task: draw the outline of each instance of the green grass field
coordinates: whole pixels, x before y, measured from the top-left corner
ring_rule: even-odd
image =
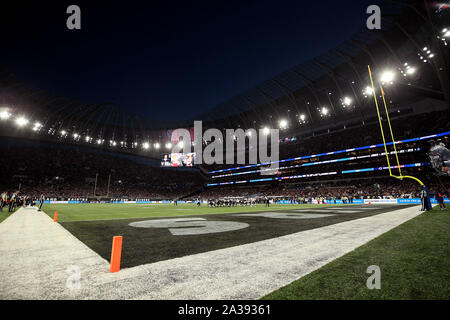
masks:
[[[294,299],[392,299],[450,299],[450,243],[449,239],[450,221],[450,210],[440,211],[435,208],[432,212],[423,214],[399,226],[338,259],[286,286],[268,295],[262,299]],[[366,274],[367,266],[376,265],[380,267],[381,273],[381,289],[375,289],[369,290],[366,286],[366,282],[370,274]]]
[[[204,204],[198,207],[194,204],[180,204],[177,206],[170,204],[49,204],[43,206],[43,210],[52,218],[56,210],[58,213],[58,221],[63,222],[91,220],[104,220],[121,219],[159,217],[169,217],[193,215],[213,214],[236,213],[281,210],[301,208],[316,208],[326,206],[340,206],[338,205],[296,205],[282,204],[272,205],[268,208],[263,205],[258,205],[254,207],[225,207],[211,208]]]
[[[3,211],[0,212],[0,223],[4,221],[7,217],[8,217],[13,213],[8,212],[8,207],[3,208]]]

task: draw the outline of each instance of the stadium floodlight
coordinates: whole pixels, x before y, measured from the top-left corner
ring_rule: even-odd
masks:
[[[321,115],[326,116],[329,112],[328,108],[326,107],[322,107],[320,111],[321,113]]]
[[[73,134],[74,139],[76,139],[80,136],[76,133]]]
[[[450,30],[448,30],[444,33],[443,37],[448,38],[450,37]]]
[[[416,69],[413,67],[409,67],[408,69],[407,67],[406,73],[410,75],[415,73]]]
[[[61,135],[65,136],[67,133],[65,130],[62,130],[61,133]]]
[[[159,149],[160,148],[160,144],[159,143],[155,143],[154,145],[155,149]]]
[[[102,144],[103,141],[100,139],[98,139],[97,142],[97,144],[100,144],[98,145]]]
[[[165,147],[167,148],[165,149],[171,149],[172,148],[172,144],[170,143],[166,143]]]
[[[373,88],[371,86],[367,86],[364,90],[364,94],[367,95],[372,95],[373,93]]]
[[[0,114],[0,119],[2,120],[6,120],[10,118],[11,115],[12,114],[5,110],[3,111],[1,111]]]
[[[283,119],[279,121],[280,130],[281,129],[286,129],[288,125],[288,124],[287,120]]]
[[[429,48],[425,47],[424,46],[423,51],[427,51],[428,49]]]
[[[20,116],[20,117],[16,119],[16,124],[20,127],[22,127],[26,125],[27,123],[28,125],[29,120],[22,116]]]
[[[353,101],[350,97],[346,96],[347,97],[344,97],[342,101],[345,106],[350,106]]]
[[[301,114],[299,118],[300,118],[301,121],[305,121],[306,117],[304,114]]]
[[[434,56],[434,54],[432,53],[431,54],[430,53],[428,57],[430,58],[433,58]]]
[[[86,142],[89,142],[91,138],[88,136],[85,137]]]
[[[263,129],[263,133],[264,135],[268,135],[270,133],[270,129],[268,127],[264,127]]]
[[[394,72],[390,70],[387,70],[383,72],[380,77],[380,82],[383,83],[392,83],[395,77],[395,73]]]
[[[150,145],[148,142],[144,142],[142,146],[144,149],[149,149]]]

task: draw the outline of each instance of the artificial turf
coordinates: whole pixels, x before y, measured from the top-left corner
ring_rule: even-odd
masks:
[[[308,230],[398,209],[403,207],[386,205],[374,206],[353,205],[349,213],[329,206],[326,210],[330,215],[318,218],[314,213],[322,206],[314,205],[310,212],[311,206],[284,205],[272,206],[267,209],[264,205],[253,207],[211,208],[205,206],[198,208],[193,205],[177,206],[181,208],[190,208],[195,210],[176,211],[176,207],[168,205],[154,205],[154,209],[139,211],[139,205],[102,205],[97,206],[83,205],[69,205],[68,209],[84,207],[84,213],[72,212],[71,221],[60,221],[60,217],[68,216],[66,205],[62,205],[61,212],[57,217],[62,226],[93,250],[106,259],[110,259],[111,249],[111,243],[113,236],[123,236],[123,245],[121,267],[130,267],[215,250],[236,246],[277,237],[301,231]],[[191,215],[191,218],[201,218],[211,221],[235,222],[249,224],[245,228],[232,231],[180,236],[173,235],[168,228],[138,228],[128,225],[133,222],[148,220],[162,216],[174,218],[175,215]],[[287,219],[259,217],[251,214],[258,211],[279,213],[283,212],[296,214],[295,209],[305,209],[310,218],[300,219]],[[117,210],[122,217],[122,210],[129,210],[127,218],[117,218]],[[103,208],[111,208],[111,210],[99,215],[97,211]],[[88,213],[92,214],[91,220],[82,218]],[[136,218],[137,213],[142,216]]]
[[[271,300],[278,299],[288,300],[311,299],[346,299],[450,299],[450,243],[449,239],[450,221],[450,210],[441,211],[436,208],[431,212],[422,214],[415,218],[410,220],[349,253],[331,262],[319,269],[262,298]],[[365,284],[370,274],[366,274],[367,268],[372,265],[380,266],[381,276],[381,289],[375,289],[369,290]]]
[[[43,211],[53,218],[54,212],[58,211],[58,221],[62,222],[79,221],[123,219],[139,218],[166,217],[211,214],[236,213],[266,211],[293,209],[315,208],[327,206],[340,206],[338,205],[312,205],[304,204],[298,205],[282,204],[272,205],[268,208],[261,204],[254,207],[248,206],[224,207],[209,207],[203,203],[199,208],[194,204],[179,204],[177,207],[172,204],[111,204],[99,203],[97,204],[47,204],[42,207]]]
[[[2,211],[0,211],[0,223],[4,221],[7,218],[13,213],[15,212],[8,212],[8,207],[6,207],[2,209],[4,210]]]

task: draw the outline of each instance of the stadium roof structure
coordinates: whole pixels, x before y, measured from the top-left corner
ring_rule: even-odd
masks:
[[[450,17],[450,10],[437,3],[416,0],[408,1],[398,1],[386,0],[383,4],[382,30],[369,30],[365,27],[358,33],[335,48],[304,63],[297,65],[218,105],[194,119],[173,123],[152,120],[124,111],[113,102],[101,103],[88,103],[32,88],[4,69],[0,69],[0,106],[10,106],[16,115],[24,115],[39,122],[38,132],[54,135],[72,135],[79,140],[107,142],[114,146],[121,141],[126,146],[135,147],[135,143],[147,141],[164,145],[169,139],[166,130],[183,127],[191,127],[194,120],[203,120],[203,128],[260,128],[265,127],[278,128],[282,120],[285,133],[294,134],[307,130],[312,132],[320,128],[353,121],[363,122],[376,112],[366,86],[370,84],[367,68],[370,64],[376,78],[386,70],[396,74],[395,84],[385,84],[390,107],[400,110],[426,98],[446,106],[450,111],[449,52],[447,44],[448,37],[445,31]]]

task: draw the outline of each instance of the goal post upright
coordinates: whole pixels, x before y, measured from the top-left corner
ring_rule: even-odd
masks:
[[[401,167],[398,156],[395,139],[394,140],[393,132],[385,99],[385,93],[383,89],[380,84],[382,96],[383,103],[385,108],[387,121],[389,128],[395,155],[396,156],[397,164],[399,171],[399,176],[392,174],[392,172],[385,138],[383,128],[381,117],[378,105],[374,83],[373,82],[372,74],[369,64],[368,67],[369,75],[372,88],[372,93],[374,97],[375,104],[377,111],[378,118],[384,146],[390,176],[402,180],[405,178],[413,179],[423,186],[424,184],[422,181],[415,177],[411,176],[404,176],[401,171]]]

